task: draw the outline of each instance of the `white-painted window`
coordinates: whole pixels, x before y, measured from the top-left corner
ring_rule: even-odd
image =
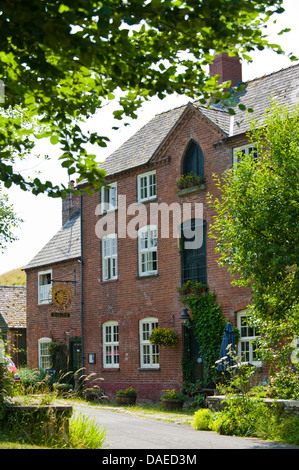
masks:
[[[38,340],[38,350],[39,368],[43,370],[50,369],[51,369],[52,365],[52,361],[50,351],[50,346],[52,341],[51,338],[43,337]]]
[[[158,327],[158,319],[150,317],[141,320],[139,324],[140,328],[139,332],[140,336],[140,362],[141,368],[159,368],[159,345],[152,344],[149,340],[149,337],[153,329]]]
[[[240,339],[238,343],[238,355],[241,359],[241,361],[255,365],[260,365],[261,363],[256,354],[256,340],[259,335],[258,334],[255,327],[249,326],[247,317],[246,310],[243,310],[237,313],[237,325],[240,332]]]
[[[42,271],[38,273],[38,304],[47,304],[52,301],[51,300],[51,293],[50,293],[52,286],[52,270],[48,270],[46,271]]]
[[[119,339],[118,326],[118,322],[113,321],[103,323],[103,368],[119,368]]]
[[[102,239],[102,276],[103,280],[117,279],[117,234],[110,234]]]
[[[114,183],[110,183],[110,184],[101,188],[101,213],[103,214],[107,212],[112,211],[117,209],[117,184],[115,181]]]
[[[138,175],[137,179],[138,191],[138,202],[142,202],[156,198],[156,171],[152,171],[150,172],[149,172]]]
[[[138,249],[139,271],[140,276],[152,275],[157,274],[158,267],[157,252],[157,228],[155,225],[151,225],[140,228],[138,232]]]
[[[246,156],[252,154],[254,160],[258,160],[258,153],[256,144],[250,144],[243,146],[234,148],[233,151],[233,166],[237,165],[240,160]]]

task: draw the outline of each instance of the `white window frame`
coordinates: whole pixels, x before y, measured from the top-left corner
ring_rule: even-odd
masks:
[[[41,282],[44,277],[52,279],[52,270],[50,269],[51,270],[42,271],[38,272],[38,303],[39,305],[44,304],[49,304],[51,301],[50,291],[52,288],[52,282],[48,283],[45,284]]]
[[[49,347],[52,341],[51,338],[45,337],[38,339],[38,358],[39,368],[43,370],[50,369],[51,369],[52,365],[52,361],[50,351],[49,352]]]
[[[118,321],[109,321],[104,323],[103,324],[103,368],[119,368],[119,336]]]
[[[110,234],[102,238],[102,281],[117,279],[118,275],[118,265],[117,242],[117,234]]]
[[[102,187],[101,190],[101,214],[107,213],[108,212],[115,211],[117,208],[117,182],[114,182]]]
[[[255,143],[251,143],[243,146],[237,147],[233,149],[233,164],[235,167],[237,166],[239,161],[240,161],[240,157],[239,153],[242,152],[243,155],[241,156],[246,156],[251,155],[249,154],[253,152],[255,153],[254,157],[253,157],[256,162],[258,158],[257,144]]]
[[[141,174],[137,176],[138,201],[139,202],[143,202],[151,200],[156,199],[157,195],[156,178],[156,170],[155,170]]]
[[[140,367],[148,369],[160,369],[159,345],[152,344],[149,340],[149,336],[154,328],[158,327],[158,319],[154,317],[148,317],[140,320],[139,325],[140,351]]]
[[[138,256],[139,276],[157,275],[158,270],[158,256],[157,249],[158,233],[156,225],[150,225],[142,227],[138,231]],[[156,264],[156,269],[154,269],[154,264]],[[151,236],[154,234],[155,232],[155,236]]]
[[[248,363],[252,364],[256,366],[261,366],[261,361],[256,359],[254,355],[254,346],[255,342],[259,335],[256,332],[255,327],[248,326],[246,318],[247,314],[246,309],[241,311],[237,312],[237,324],[240,334],[240,338],[238,344],[238,355],[241,359],[241,363]],[[244,322],[244,318],[245,320],[245,325]]]

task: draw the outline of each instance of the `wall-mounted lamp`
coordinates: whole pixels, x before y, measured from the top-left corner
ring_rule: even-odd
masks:
[[[188,309],[185,307],[184,307],[180,317],[181,320],[190,320],[190,317],[188,313]]]

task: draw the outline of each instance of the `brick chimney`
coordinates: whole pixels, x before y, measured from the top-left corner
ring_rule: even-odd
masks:
[[[67,194],[66,198],[62,199],[62,226],[64,225],[71,216],[76,210],[80,210],[80,196],[79,196],[75,194]],[[70,181],[69,185],[69,189],[70,188],[74,189],[74,181]]]
[[[242,81],[242,68],[241,63],[239,57],[236,56],[230,57],[226,51],[222,53],[215,56],[213,61],[210,65],[210,76],[219,75],[219,84],[231,80],[231,87],[233,87]]]

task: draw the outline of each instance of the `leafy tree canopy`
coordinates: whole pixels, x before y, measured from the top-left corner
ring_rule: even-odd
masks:
[[[298,179],[299,157],[299,107],[292,110],[274,104],[265,114],[265,122],[263,127],[258,127],[258,123],[252,123],[250,140],[257,146],[258,154],[257,161],[253,153],[240,159],[237,165],[216,180],[220,197],[210,197],[210,204],[215,208],[216,214],[209,234],[216,239],[220,265],[227,266],[228,270],[234,277],[233,283],[240,286],[248,286],[252,288],[252,304],[249,312],[256,325],[260,325],[260,331],[267,332],[265,339],[277,342],[286,337],[292,338],[299,334],[299,234],[298,230],[299,210],[299,192]]]
[[[83,132],[81,122],[90,117],[120,90],[119,109],[115,111],[115,118],[121,119],[125,116],[136,117],[135,112],[142,102],[157,94],[161,98],[175,92],[206,101],[213,93],[217,95],[217,86],[215,78],[209,79],[205,72],[205,66],[212,61],[212,53],[225,51],[232,52],[248,60],[250,51],[270,47],[278,53],[283,53],[279,46],[268,43],[263,30],[272,14],[283,12],[282,0],[160,0],[103,1],[75,0],[54,1],[34,0],[27,2],[20,0],[2,0],[0,8],[0,78],[5,86],[5,100],[0,118],[1,122],[0,143],[0,178],[8,188],[15,183],[25,190],[30,190],[35,194],[46,192],[51,196],[62,196],[66,188],[55,186],[50,181],[42,182],[39,178],[27,179],[13,170],[14,158],[22,158],[30,153],[34,147],[33,138],[50,138],[52,144],[60,144],[62,166],[66,168],[69,175],[77,173],[90,184],[101,186],[105,173],[99,168],[95,155],[89,155],[85,147],[87,143],[106,146],[107,137],[102,135],[100,130],[96,133]]]
[[[7,195],[3,194],[0,186],[0,254],[6,247],[7,243],[16,240],[16,238],[12,232],[13,228],[17,227],[22,220],[17,217],[13,210],[12,206],[9,204]]]

